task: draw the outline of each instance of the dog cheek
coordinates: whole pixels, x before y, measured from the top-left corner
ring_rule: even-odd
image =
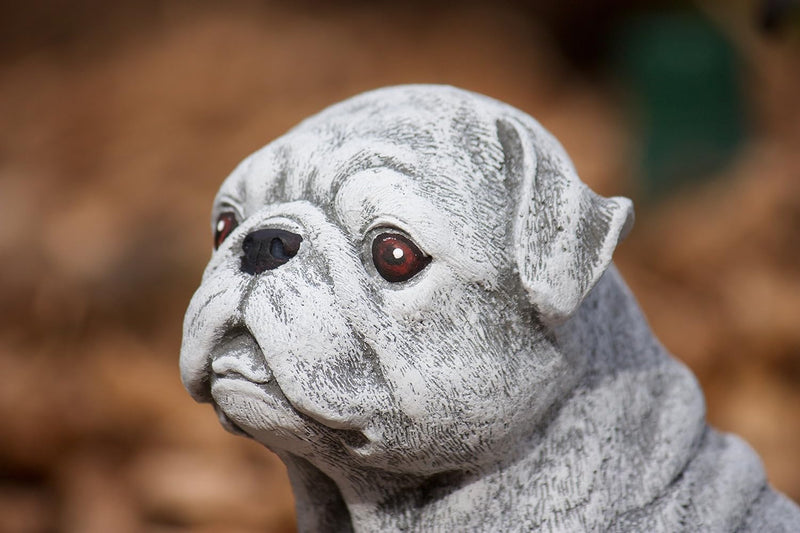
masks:
[[[311,416],[331,424],[357,422],[369,418],[374,411],[371,406],[385,395],[378,383],[381,379],[380,371],[371,357],[364,353],[351,324],[342,315],[339,304],[330,287],[321,276],[306,272],[302,283],[283,284],[278,281],[258,286],[251,294],[245,309],[245,321],[264,350],[267,361],[284,393],[294,407]]]
[[[496,297],[461,285],[460,290],[452,290],[440,295],[438,309],[404,325],[406,342],[402,350],[389,351],[382,359],[386,365],[387,379],[392,383],[398,408],[409,421],[415,433],[413,440],[416,447],[458,461],[458,450],[466,450],[478,457],[490,456],[492,443],[499,443],[515,438],[511,434],[516,424],[508,424],[508,420],[520,420],[519,427],[530,427],[530,420],[539,417],[552,401],[552,389],[558,389],[564,369],[563,360],[558,351],[547,343],[534,350],[539,356],[532,358],[526,355],[532,350],[523,350],[523,339],[530,341],[532,336],[521,334],[519,325],[515,326],[500,316],[482,314],[484,309],[505,309],[501,303],[485,300]],[[457,434],[457,445],[430,436]],[[407,436],[396,443],[402,448]]]

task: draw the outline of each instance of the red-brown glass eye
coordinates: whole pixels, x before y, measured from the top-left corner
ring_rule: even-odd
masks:
[[[223,212],[218,217],[215,225],[214,238],[214,248],[217,249],[228,236],[238,225],[235,214],[232,212]]]
[[[394,233],[382,233],[375,238],[372,245],[373,262],[379,274],[389,282],[400,282],[408,280],[421,271],[431,261],[431,257],[426,255],[411,241],[405,236]]]

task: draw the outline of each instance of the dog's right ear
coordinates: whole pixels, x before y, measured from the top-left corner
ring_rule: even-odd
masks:
[[[633,225],[633,210],[631,200],[621,197],[605,198],[596,194],[580,181],[567,155],[556,139],[531,118],[515,116],[497,120],[498,136],[505,153],[505,167],[509,190],[514,191],[517,203],[512,227],[516,264],[522,284],[527,291],[529,300],[537,309],[546,323],[553,325],[562,322],[574,312],[610,264],[615,247]]]

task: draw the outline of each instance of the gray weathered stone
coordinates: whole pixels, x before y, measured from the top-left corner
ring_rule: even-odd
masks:
[[[692,374],[666,352],[651,333],[635,301],[611,263],[613,249],[633,224],[630,200],[596,196],[580,180],[558,142],[530,117],[506,104],[447,86],[405,86],[369,92],[328,108],[246,159],[224,183],[215,202],[213,218],[219,243],[186,314],[181,360],[182,380],[195,399],[213,403],[225,428],[263,442],[286,462],[296,497],[299,527],[305,531],[800,531],[799,507],[768,487],[759,458],[742,440],[707,427],[702,394]]]

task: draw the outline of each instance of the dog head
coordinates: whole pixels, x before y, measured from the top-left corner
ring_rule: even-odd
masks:
[[[398,472],[431,473],[496,459],[540,421],[549,407],[577,382],[580,363],[560,348],[552,329],[568,320],[611,261],[613,249],[632,223],[632,208],[627,198],[600,198],[581,183],[563,149],[538,123],[518,110],[488,98],[445,86],[404,86],[365,93],[321,112],[243,161],[222,185],[212,210],[216,249],[187,311],[181,355],[181,379],[196,400],[213,402],[226,428],[246,434],[275,450],[302,456],[323,469],[360,466]]]

